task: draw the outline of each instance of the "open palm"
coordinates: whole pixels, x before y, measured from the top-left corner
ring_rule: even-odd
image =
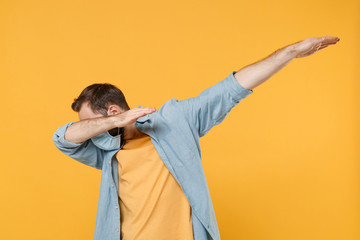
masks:
[[[302,41],[300,41],[292,45],[297,53],[296,58],[300,58],[309,56],[318,51],[330,45],[335,44],[340,40],[338,37],[329,36],[325,36],[321,37],[316,37],[308,38]]]

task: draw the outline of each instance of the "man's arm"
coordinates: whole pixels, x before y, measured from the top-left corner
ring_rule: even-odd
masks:
[[[113,116],[105,116],[103,117],[95,118],[91,119],[83,120],[76,122],[68,127],[65,133],[65,139],[70,142],[76,143],[80,143],[85,141],[101,133],[109,130],[115,128],[115,120]]]
[[[257,86],[261,84],[285,66],[292,60],[295,58],[299,58],[309,56],[321,49],[322,49],[332,44],[336,44],[340,39],[336,37],[324,36],[326,37],[319,37],[309,38],[284,47],[276,51],[269,56],[257,62],[247,66],[235,73],[235,77],[239,84],[248,89],[253,89]]]
[[[200,137],[204,136],[213,126],[217,125],[223,121],[229,113],[231,109],[237,105],[241,101],[253,93],[253,89],[262,83],[276,73],[293,59],[309,56],[317,51],[337,42],[340,39],[336,37],[316,37],[303,40],[287,46],[276,51],[269,56],[255,63],[245,67],[237,72],[235,70],[223,80],[219,82],[215,85],[206,89],[197,96],[179,101],[176,105],[179,106],[189,123],[197,132]]]
[[[88,166],[101,170],[103,165],[103,155],[104,151],[101,149],[96,147],[90,139],[79,143],[70,142],[64,138],[65,133],[70,126],[76,123],[75,121],[66,124],[58,128],[53,135],[53,141],[55,145],[61,152],[74,159]]]
[[[123,127],[130,124],[135,122],[137,118],[138,118],[151,113],[155,111],[155,108],[146,107],[142,108],[134,108],[119,114],[90,119],[79,121],[73,124],[68,127],[65,133],[65,139],[71,142],[76,143],[80,143],[93,137],[101,133],[117,127]]]
[[[62,152],[72,158],[84,164],[101,170],[103,165],[103,157],[104,151],[94,145],[90,138],[96,135],[116,127],[122,127],[134,122],[137,118],[153,112],[156,108],[135,108],[119,114],[104,117],[96,118],[78,121],[78,122],[73,121],[58,128],[53,135],[53,141],[56,147]]]

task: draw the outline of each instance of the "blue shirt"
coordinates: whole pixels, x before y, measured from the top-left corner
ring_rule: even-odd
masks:
[[[199,138],[203,136],[213,127],[223,121],[233,107],[253,92],[241,86],[234,77],[236,71],[232,71],[225,79],[201,92],[198,96],[182,100],[172,99],[166,102],[154,113],[138,118],[135,124],[136,128],[150,137],[161,159],[179,184],[187,198],[192,209],[192,219],[194,240],[219,240],[220,236],[213,206],[210,195],[201,160],[201,154]],[[76,122],[72,121],[58,128],[52,137],[57,148],[70,157],[86,165],[102,170],[100,190],[95,225],[94,240],[120,240],[120,211],[118,199],[118,162],[115,156],[116,152],[120,150],[123,144],[113,146],[114,140],[119,139],[105,132],[101,138],[92,138],[81,143],[74,143],[67,141],[64,137],[67,127]]]

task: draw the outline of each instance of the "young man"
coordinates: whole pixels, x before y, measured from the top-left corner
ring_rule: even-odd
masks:
[[[202,92],[199,96],[182,100],[172,99],[164,103],[159,110],[151,107],[139,107],[130,109],[121,90],[110,84],[93,84],[84,89],[71,106],[78,113],[80,121],[74,121],[58,128],[53,136],[53,141],[59,150],[76,160],[89,166],[102,170],[101,182],[94,236],[95,240],[175,239],[218,240],[220,236],[216,219],[201,161],[199,138],[203,136],[214,126],[222,122],[233,107],[249,95],[253,93],[253,89],[265,81],[286,65],[293,59],[309,56],[317,51],[337,42],[340,38],[328,36],[309,38],[279,49],[265,59],[245,67],[237,72],[233,71],[223,80]]]

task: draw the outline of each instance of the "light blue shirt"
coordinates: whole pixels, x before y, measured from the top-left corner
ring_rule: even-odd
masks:
[[[135,124],[136,128],[150,136],[153,144],[163,162],[179,184],[187,198],[192,209],[192,219],[194,240],[219,240],[220,236],[214,210],[202,164],[199,138],[203,136],[214,126],[222,122],[233,107],[253,92],[241,86],[234,77],[236,71],[232,71],[225,79],[201,92],[199,96],[186,99],[180,101],[174,98],[166,102],[154,113],[138,118]],[[119,146],[119,136],[112,137],[107,131],[95,137],[81,143],[74,143],[67,141],[64,137],[67,127],[76,122],[72,121],[58,128],[52,137],[57,148],[70,157],[86,165],[102,170],[100,190],[95,226],[94,240],[120,240],[120,211],[118,199],[118,162],[115,155],[123,145]]]

